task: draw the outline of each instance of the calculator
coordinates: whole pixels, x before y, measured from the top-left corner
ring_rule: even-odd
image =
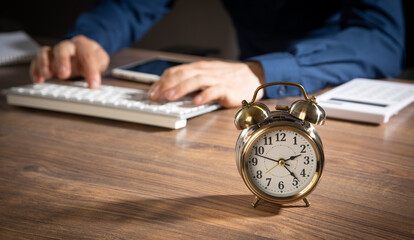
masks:
[[[350,81],[344,84],[326,92],[318,96],[318,104],[324,108],[328,117],[347,120],[372,123],[376,124],[387,123],[392,116],[396,114],[402,109],[410,104],[414,101],[414,83],[403,83],[383,80],[365,79],[358,78]]]

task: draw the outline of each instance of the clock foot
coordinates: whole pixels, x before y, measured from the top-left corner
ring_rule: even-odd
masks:
[[[306,206],[306,207],[310,207],[310,203],[305,197],[303,200]]]
[[[255,198],[252,203],[251,205],[255,208],[257,205],[257,204],[260,200],[261,199],[257,196],[255,196]]]

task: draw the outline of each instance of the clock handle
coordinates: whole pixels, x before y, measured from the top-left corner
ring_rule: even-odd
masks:
[[[255,103],[256,97],[259,90],[266,87],[277,85],[289,85],[298,87],[302,91],[303,95],[306,100],[299,100],[293,103],[290,108],[282,109],[288,111],[293,116],[305,121],[316,124],[320,125],[324,124],[326,116],[325,111],[321,107],[317,105],[315,96],[309,99],[303,86],[299,84],[290,82],[274,82],[261,85],[255,91],[252,99],[250,103],[245,100],[242,101],[242,107],[236,114],[234,121],[236,128],[239,130],[245,129],[255,125],[259,124],[269,117],[270,111],[267,106],[261,103]],[[282,110],[277,107],[276,108],[278,110]]]
[[[296,83],[288,82],[275,82],[271,83],[264,84],[260,86],[255,90],[251,103],[248,103],[245,101],[242,102],[242,107],[245,108],[253,104],[256,99],[257,94],[260,89],[267,87],[277,85],[289,85],[298,87],[302,91],[303,95],[306,100],[299,100],[294,102],[289,108],[282,106],[282,108],[279,106],[276,107],[277,110],[287,110],[291,115],[300,119],[304,121],[319,125],[323,125],[326,118],[326,114],[323,108],[318,105],[314,96],[313,95],[310,99],[307,95],[305,90],[302,85]]]
[[[315,97],[313,97],[310,99],[309,99],[305,90],[303,86],[299,84],[290,82],[274,82],[270,83],[264,84],[258,87],[255,91],[252,99],[251,102],[252,104],[256,99],[256,98],[258,91],[262,89],[270,86],[279,85],[289,85],[299,87],[302,92],[305,99],[310,102],[314,102],[316,101]]]

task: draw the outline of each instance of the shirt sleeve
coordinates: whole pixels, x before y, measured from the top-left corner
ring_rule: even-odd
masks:
[[[129,46],[144,36],[144,34],[170,10],[172,4],[172,0],[105,0],[100,2],[89,12],[84,13],[80,15],[75,24],[75,28],[67,34],[65,38],[70,38],[82,34],[96,41],[111,55],[122,48]]]
[[[278,52],[257,56],[250,59],[262,63],[266,83],[278,81],[296,82],[304,86],[308,93],[330,86],[338,85],[357,77],[372,78],[388,78],[397,76],[402,69],[404,48],[404,27],[402,4],[400,0],[350,0],[343,1],[341,14],[340,29],[337,33],[322,37],[306,39],[293,45],[285,52]],[[275,98],[302,94],[299,89],[291,86],[276,86],[266,89],[266,97]]]

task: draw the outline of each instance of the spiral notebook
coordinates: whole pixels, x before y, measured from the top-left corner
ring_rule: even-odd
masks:
[[[0,66],[15,64],[29,62],[36,56],[39,46],[32,38],[23,31],[16,31],[12,32],[0,33]]]

